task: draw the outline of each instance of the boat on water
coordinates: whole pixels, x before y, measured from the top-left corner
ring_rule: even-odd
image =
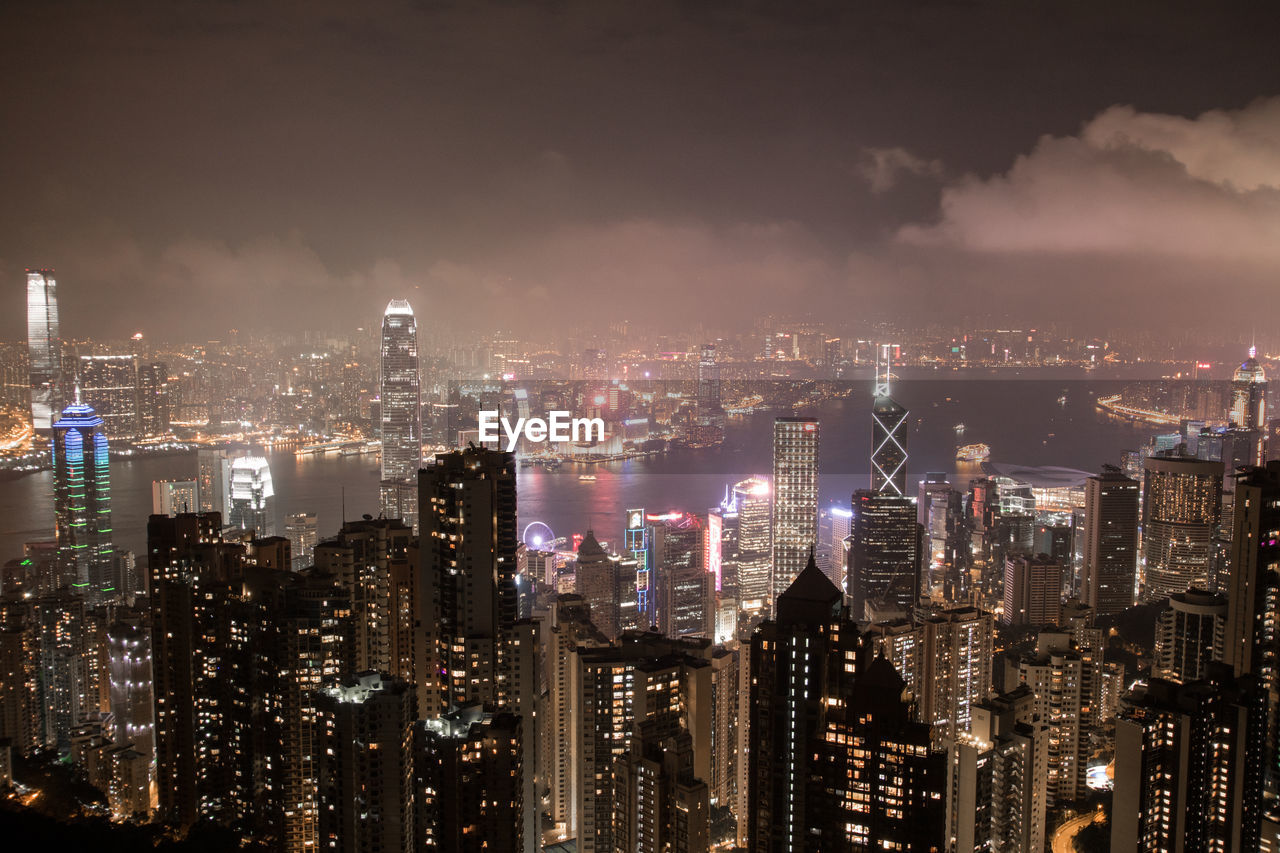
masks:
[[[593,474],[581,474],[578,478],[579,481],[595,481],[597,478],[597,476]]]
[[[965,424],[962,422],[955,424],[953,428],[957,433],[963,432],[966,428]]]
[[[978,443],[963,446],[958,448],[956,454],[956,459],[960,461],[969,462],[978,462],[985,461],[990,455],[991,450],[988,444]]]

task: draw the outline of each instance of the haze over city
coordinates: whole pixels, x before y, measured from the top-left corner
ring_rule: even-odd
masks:
[[[0,139],[0,178],[11,200],[0,213],[0,273],[13,280],[28,266],[56,268],[68,298],[65,323],[73,336],[220,336],[229,328],[282,331],[371,323],[387,298],[410,296],[428,321],[474,329],[518,319],[558,332],[626,315],[636,322],[743,324],[756,312],[826,307],[904,325],[980,316],[1001,324],[1043,324],[1045,314],[1082,325],[1081,332],[1195,320],[1225,328],[1242,311],[1274,309],[1280,79],[1273,59],[1275,11],[1265,5],[1207,10],[1198,4],[1086,3],[1053,10],[1006,3],[843,4],[839,3],[378,3],[6,4],[0,19],[13,45],[0,60],[0,101],[14,131]],[[21,315],[11,297],[0,315],[0,337],[19,336]]]

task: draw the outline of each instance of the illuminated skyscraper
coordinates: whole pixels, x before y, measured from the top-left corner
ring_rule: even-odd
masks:
[[[761,611],[770,600],[771,532],[771,517],[772,505],[769,482],[761,477],[752,477],[735,484],[732,491],[732,503],[737,515],[737,548],[735,557],[740,600],[743,610]]]
[[[302,570],[312,565],[314,553],[318,540],[318,522],[316,513],[289,513],[285,520],[285,536],[290,540],[292,561],[294,570]]]
[[[414,775],[413,689],[407,683],[372,672],[364,672],[337,685],[322,687],[316,703],[316,743],[314,751],[319,765],[319,796],[318,849],[364,853],[408,853],[419,848],[414,843],[413,779]]]
[[[1157,601],[1193,586],[1207,588],[1213,539],[1220,520],[1223,473],[1221,463],[1181,457],[1147,457],[1145,464],[1145,487],[1143,493],[1142,539],[1145,570],[1144,601]]]
[[[421,450],[422,434],[419,361],[416,321],[411,307],[407,300],[393,299],[387,304],[382,323],[380,370],[380,435],[382,442],[381,480],[385,483],[398,483],[413,479],[421,465]],[[400,516],[404,515],[402,506],[397,506],[398,512],[385,514]],[[411,525],[417,520],[408,520]]]
[[[231,463],[230,480],[230,513],[228,526],[246,531],[253,531],[259,539],[274,535],[274,492],[269,464],[266,458],[259,456],[244,456],[236,459]]]
[[[148,616],[136,613],[121,613],[116,621],[108,628],[107,637],[109,657],[110,703],[111,711],[115,718],[115,742],[121,746],[130,745],[144,756],[149,769],[154,759],[154,731],[151,644]]]
[[[804,567],[817,541],[819,423],[816,418],[783,417],[775,419],[773,433],[773,463],[772,574],[771,593],[774,598],[788,588]]]
[[[52,270],[33,270],[27,269],[28,337],[32,425],[38,431],[49,431],[62,405],[64,386],[56,286]]]
[[[1160,613],[1156,625],[1153,675],[1176,683],[1188,683],[1205,677],[1211,662],[1223,659],[1228,602],[1224,595],[1193,588],[1184,592],[1171,594],[1167,609]]]
[[[1256,356],[1256,347],[1250,347],[1248,357],[1234,372],[1231,387],[1231,401],[1230,420],[1239,427],[1250,429],[1264,429],[1267,423],[1265,402],[1267,383],[1265,372],[1258,362]]]
[[[1263,850],[1259,837],[1264,803],[1258,745],[1265,740],[1265,727],[1258,712],[1261,703],[1256,682],[1250,678],[1232,679],[1230,670],[1211,665],[1209,677],[1184,686],[1157,678],[1131,696],[1116,721],[1114,786],[1110,849],[1114,851],[1146,851],[1179,850],[1228,851]]]
[[[847,586],[855,618],[868,618],[876,621],[904,616],[916,605],[920,590],[922,528],[917,521],[916,506],[910,499],[894,493],[880,493],[870,490],[858,490],[852,498],[852,529],[849,556]]]
[[[1010,555],[1005,561],[1002,623],[1006,625],[1058,625],[1062,610],[1062,585],[1064,565],[1047,554],[1040,554],[1033,557],[1026,555]]]
[[[110,439],[131,439],[140,434],[140,420],[138,408],[138,368],[136,355],[93,355],[80,357],[77,367],[77,380],[81,398],[98,412],[104,423],[104,430]]]
[[[877,373],[872,413],[873,418],[871,466],[871,488],[874,492],[906,496],[906,491],[908,428],[908,411],[894,400],[890,395],[891,358],[889,345],[881,345],[881,353],[884,363],[877,362]]]
[[[224,449],[202,448],[197,451],[198,469],[197,477],[198,485],[199,513],[220,513],[222,525],[228,525],[230,516],[230,477],[231,459],[230,452]]]
[[[63,576],[72,578],[72,590],[88,597],[93,604],[111,597],[115,567],[112,540],[110,474],[107,438],[103,430],[103,422],[90,406],[74,403],[63,410],[61,418],[54,423],[53,462],[54,466],[56,526],[58,562]]]
[[[1137,573],[1139,498],[1139,484],[1114,466],[1104,466],[1102,472],[1086,480],[1086,498],[1082,538],[1084,542],[1080,597],[1101,616],[1115,615],[1133,604]]]
[[[509,695],[507,666],[512,662],[507,644],[518,615],[518,591],[515,583],[519,537],[516,525],[517,499],[514,455],[482,447],[439,454],[419,472],[421,542],[418,589],[424,610],[419,617],[425,630],[422,665],[418,667],[419,713],[428,718],[469,703],[505,705],[516,697]]]

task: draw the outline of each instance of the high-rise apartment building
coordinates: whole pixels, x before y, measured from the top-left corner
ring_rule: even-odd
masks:
[[[316,570],[335,577],[347,594],[352,609],[353,671],[370,671],[402,675],[404,663],[396,652],[397,637],[413,630],[410,614],[393,607],[395,578],[409,574],[409,547],[413,532],[399,519],[366,519],[346,522],[336,536],[316,545],[313,552],[313,560]]]
[[[1207,675],[1211,663],[1222,659],[1224,651],[1228,604],[1226,596],[1190,587],[1186,592],[1171,594],[1167,607],[1159,616],[1156,625],[1153,675],[1172,682],[1183,683],[1199,680]]]
[[[1117,614],[1134,603],[1138,562],[1138,528],[1140,497],[1139,484],[1116,467],[1104,466],[1103,470],[1086,481],[1080,596],[1098,615],[1107,616]]]
[[[1045,553],[1033,556],[1010,556],[1005,560],[1002,623],[1006,625],[1057,625],[1061,617],[1063,579],[1065,568],[1063,564]]]
[[[654,632],[626,634],[616,646],[577,649],[579,691],[574,728],[579,739],[576,751],[578,833],[577,848],[585,853],[619,850],[615,813],[620,806],[630,811],[637,806],[631,789],[619,791],[615,766],[632,755],[632,744],[638,732],[647,731],[650,737],[674,737],[685,731],[691,737],[692,764],[687,777],[704,783],[710,774],[711,690],[710,641],[701,639],[668,639]]]
[[[1091,753],[1090,738],[1098,723],[1101,680],[1101,661],[1093,650],[1077,648],[1068,633],[1042,632],[1038,638],[1036,651],[1023,656],[1017,661],[1018,681],[1030,688],[1035,697],[1034,710],[1040,721],[1049,727],[1048,794],[1050,806],[1074,802],[1084,795],[1087,760]]]
[[[930,725],[915,720],[905,683],[885,657],[878,656],[856,675],[851,694],[836,701],[828,711],[820,737],[813,747],[816,779],[809,818],[808,844],[802,849],[940,851],[945,824],[946,752],[930,750]]]
[[[949,750],[947,817],[945,838],[947,850],[1038,851],[1045,849],[1046,829],[1049,728],[1036,716],[1034,693],[1024,684],[1014,690],[974,705],[971,731],[959,735]]]
[[[319,816],[317,849],[362,853],[409,853],[421,849],[415,838],[414,774],[414,693],[411,685],[370,671],[322,688],[316,703],[316,730],[315,751],[318,758]]]
[[[500,708],[508,702],[506,638],[518,615],[517,569],[516,480],[514,456],[506,452],[474,447],[439,455],[419,472],[420,534],[419,592],[423,608],[418,620],[425,627],[418,670],[419,713],[427,718],[468,703],[496,703]]]
[[[421,720],[416,727],[414,766],[418,849],[439,850],[445,853],[520,853],[530,848],[531,839],[526,839],[521,779],[525,777],[525,752],[520,721],[511,713],[490,713],[470,704],[443,716]]]
[[[1172,850],[1235,851],[1260,850],[1263,801],[1263,760],[1259,746],[1265,739],[1264,702],[1251,678],[1236,680],[1223,668],[1205,680],[1182,685],[1156,678],[1130,700],[1128,708],[1117,718],[1114,785],[1110,849],[1115,852]]]
[[[786,590],[804,567],[810,551],[815,547],[817,539],[819,423],[816,418],[785,417],[775,419],[773,431],[772,524],[772,566],[771,599]]]

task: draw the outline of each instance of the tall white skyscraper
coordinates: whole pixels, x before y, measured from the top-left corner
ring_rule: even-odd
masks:
[[[231,465],[230,488],[230,513],[229,526],[247,531],[253,531],[258,539],[275,535],[273,504],[274,491],[268,460],[263,457],[250,455],[235,459]]]
[[[784,417],[775,419],[773,434],[773,477],[772,594],[775,598],[789,587],[807,563],[810,551],[817,543],[817,520],[819,423],[816,418]]]
[[[28,319],[28,339],[32,422],[34,430],[48,432],[62,408],[63,386],[61,348],[55,278],[52,270],[29,270],[27,275]]]
[[[419,362],[416,321],[411,307],[407,300],[393,299],[388,304],[383,317],[380,358],[380,435],[382,443],[381,469],[383,513],[400,517],[405,517],[403,501],[399,500],[399,484],[415,479],[421,464],[422,431]],[[417,518],[405,518],[407,524],[416,525]]]

